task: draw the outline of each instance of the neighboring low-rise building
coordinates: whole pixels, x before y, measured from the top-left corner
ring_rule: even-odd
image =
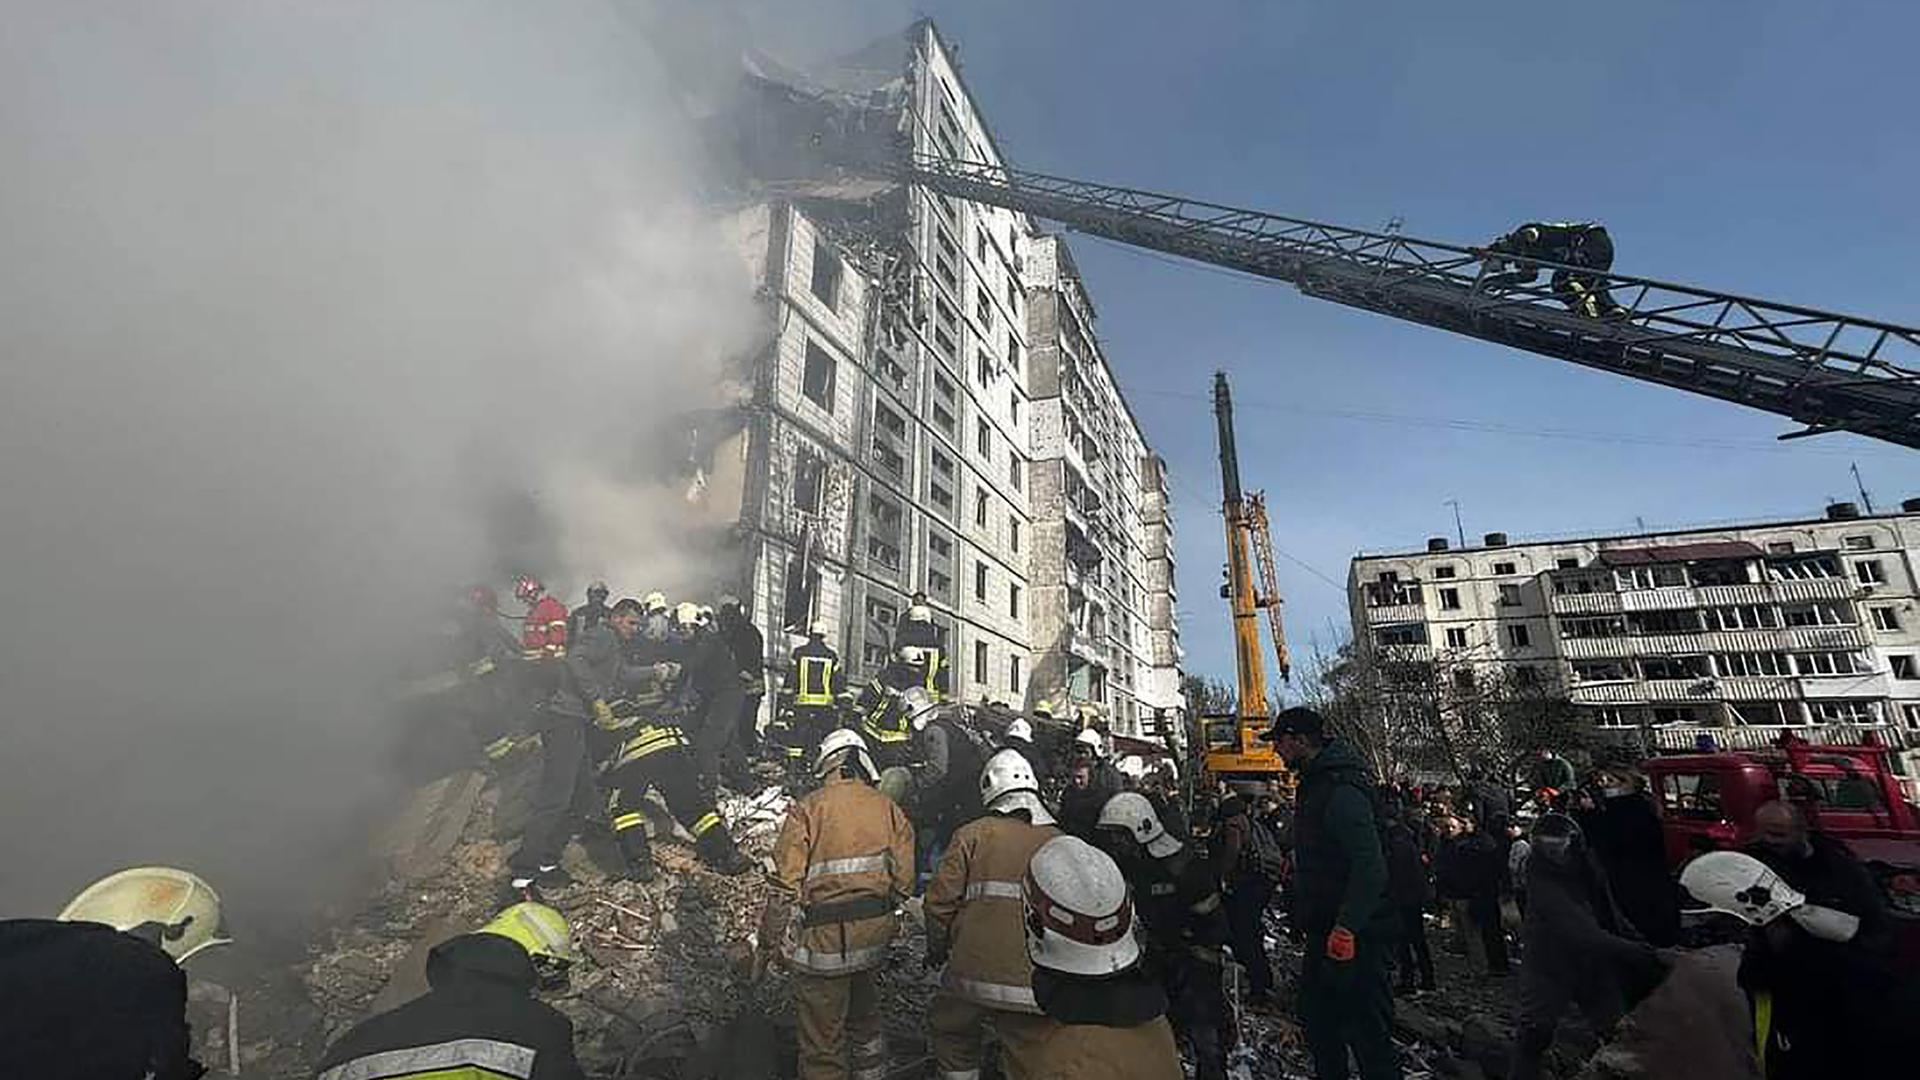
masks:
[[[1578,539],[1510,543],[1503,534],[1488,534],[1482,546],[1456,550],[1438,537],[1424,551],[1359,556],[1351,562],[1347,589],[1357,646],[1400,659],[1429,660],[1469,685],[1475,671],[1556,686],[1602,730],[1640,733],[1658,750],[1690,750],[1707,734],[1723,747],[1762,747],[1789,729],[1821,742],[1852,739],[1872,730],[1899,747],[1920,745],[1920,615],[1915,560],[1920,551],[1920,500],[1909,500],[1899,513],[1860,515],[1852,504],[1836,504],[1821,518]]]

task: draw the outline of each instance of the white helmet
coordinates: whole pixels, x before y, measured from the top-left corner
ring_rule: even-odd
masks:
[[[646,594],[642,601],[643,609],[648,613],[665,612],[668,608],[667,598],[663,592],[656,590]]]
[[[860,766],[871,782],[878,782],[880,774],[863,737],[856,731],[845,727],[829,733],[822,741],[816,761],[816,775],[822,776],[841,767],[849,753],[855,756]]]
[[[1771,869],[1757,859],[1739,852],[1715,851],[1702,854],[1686,864],[1680,875],[1681,886],[1695,898],[1712,909],[1736,916],[1752,925],[1764,925],[1805,903],[1804,896],[1785,882]]]
[[[1116,769],[1125,777],[1136,782],[1142,779],[1147,775],[1148,769],[1145,759],[1139,755],[1129,755],[1122,756],[1116,763]]]
[[[901,708],[915,731],[921,731],[934,719],[939,710],[939,704],[928,690],[920,686],[914,686],[903,691],[900,696]]]
[[[930,622],[932,618],[932,611],[929,605],[915,604],[908,607],[905,619],[918,622]]]
[[[1079,731],[1074,740],[1076,747],[1086,747],[1096,759],[1106,757],[1106,744],[1100,732],[1093,728],[1084,728]]]
[[[158,946],[179,963],[207,948],[231,942],[223,933],[220,898],[203,879],[187,871],[166,867],[137,867],[117,872],[87,887],[59,913],[59,920],[99,922],[127,932],[140,927],[159,928]]]
[[[702,625],[711,625],[715,620],[715,609],[709,605],[699,605],[696,610],[696,620]]]
[[[980,777],[982,803],[989,811],[1003,813],[1024,809],[1028,811],[1030,821],[1037,825],[1050,825],[1056,822],[1039,797],[1039,784],[1029,761],[1016,749],[1002,749],[987,760]]]
[[[1033,732],[1031,723],[1025,717],[1018,717],[1010,722],[1005,731],[1005,738],[1009,740],[1016,740],[1028,743],[1033,743]]]
[[[1120,792],[1109,798],[1100,811],[1096,827],[1103,828],[1125,829],[1153,858],[1165,858],[1179,851],[1184,845],[1166,830],[1149,800],[1138,792]]]
[[[895,655],[900,661],[909,665],[919,665],[926,661],[930,650],[920,646],[910,645],[901,645],[895,651]]]
[[[672,611],[672,619],[675,624],[683,628],[691,628],[698,622],[701,610],[699,606],[691,602],[684,601],[675,605]]]
[[[829,623],[825,620],[815,620],[808,626],[808,635],[812,636],[824,638],[829,635],[831,628]]]
[[[1042,845],[1032,857],[1022,886],[1028,954],[1035,966],[1072,975],[1099,977],[1121,972],[1136,963],[1141,952],[1133,931],[1133,910],[1125,878],[1110,857],[1077,837],[1059,836]]]

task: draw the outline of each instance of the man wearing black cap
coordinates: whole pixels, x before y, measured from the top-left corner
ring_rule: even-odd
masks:
[[[1400,1080],[1402,1073],[1390,1035],[1392,1002],[1388,967],[1395,936],[1393,911],[1387,901],[1387,871],[1372,800],[1376,783],[1363,759],[1351,747],[1327,734],[1322,717],[1308,708],[1282,710],[1267,737],[1298,777],[1292,924],[1305,935],[1306,948],[1298,997],[1306,1038],[1319,1080],[1347,1080],[1350,1048],[1363,1080]]]

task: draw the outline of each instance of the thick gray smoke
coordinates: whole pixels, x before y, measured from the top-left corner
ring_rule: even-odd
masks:
[[[369,700],[458,585],[506,569],[486,520],[504,494],[530,492],[543,511],[542,571],[570,589],[595,572],[633,588],[682,573],[691,554],[665,549],[652,526],[675,507],[645,483],[633,438],[655,417],[710,396],[721,364],[749,347],[752,283],[724,231],[700,205],[696,145],[654,47],[672,17],[640,5],[437,2],[81,4],[7,3],[0,57],[0,647],[0,914],[47,913],[93,876],[135,862],[175,862],[201,868],[242,909],[299,908],[356,839],[351,814],[381,797],[384,718]]]

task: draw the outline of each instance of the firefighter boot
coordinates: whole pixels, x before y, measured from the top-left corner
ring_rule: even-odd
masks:
[[[656,872],[644,815],[636,811],[617,816],[612,823],[625,866],[626,876],[629,880],[644,884],[655,880]]]
[[[695,846],[696,852],[703,861],[716,872],[728,876],[737,876],[753,868],[754,863],[739,851],[723,823],[719,822],[716,814],[714,823],[698,835]]]

